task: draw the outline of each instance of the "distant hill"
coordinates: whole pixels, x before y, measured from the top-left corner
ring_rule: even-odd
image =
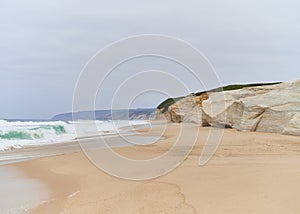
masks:
[[[146,120],[151,118],[155,115],[156,109],[154,108],[140,108],[138,109],[129,109],[112,110],[106,110],[86,111],[78,112],[74,113],[75,115],[75,119],[88,120],[94,120],[92,119],[101,120],[113,120],[111,119],[118,120]],[[72,121],[73,119],[73,114],[72,112],[68,113],[64,113],[56,115],[51,119],[53,120]]]

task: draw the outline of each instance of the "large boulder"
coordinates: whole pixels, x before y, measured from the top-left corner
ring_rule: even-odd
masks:
[[[273,132],[287,134],[289,131],[285,131],[286,127],[292,126],[291,121],[294,120],[295,115],[300,112],[300,81],[292,81],[294,82],[284,83],[278,85],[268,92],[263,94],[259,94],[255,96],[249,97],[242,99],[245,107],[243,115],[241,119],[241,125],[237,129],[244,130],[249,130],[245,127],[251,120],[257,120],[257,124],[252,131]],[[255,118],[247,117],[247,114],[250,112],[249,109],[255,107],[259,110],[251,112],[257,114]],[[293,131],[294,134],[300,135],[300,129],[296,130],[296,126],[294,126]]]
[[[202,101],[208,99],[208,93],[204,93],[200,95],[199,96],[195,96],[192,94],[178,101],[172,105],[168,107],[168,112],[170,115],[169,117],[171,122],[189,122],[198,124],[202,125]]]

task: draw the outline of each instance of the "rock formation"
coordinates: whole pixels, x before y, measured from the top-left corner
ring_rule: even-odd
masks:
[[[157,115],[164,115],[170,122],[192,122],[204,126],[229,127],[244,131],[274,132],[283,134],[300,135],[300,80],[290,82],[272,85],[250,87],[246,87],[241,89],[216,92],[215,91],[192,94],[184,98],[177,101],[173,104],[169,106],[165,112],[158,111]]]

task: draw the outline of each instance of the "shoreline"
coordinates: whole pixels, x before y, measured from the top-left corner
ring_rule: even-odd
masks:
[[[45,157],[58,155],[71,153],[81,151],[82,149],[79,143],[79,140],[84,141],[90,142],[92,143],[99,138],[117,138],[120,136],[116,133],[110,133],[103,135],[89,136],[83,137],[80,139],[74,139],[69,141],[57,143],[42,144],[34,145],[27,145],[19,149],[7,150],[0,151],[0,166],[29,160]],[[125,131],[125,133],[122,133],[122,136],[134,136],[141,132],[137,131],[144,129],[151,123],[145,124],[125,126],[119,129]],[[130,145],[123,143],[113,143],[116,145],[109,145],[113,147],[117,147],[130,146]],[[105,148],[105,145],[91,145],[91,147],[96,148]],[[150,122],[155,124],[159,124],[162,122]],[[115,142],[119,142],[116,139]]]
[[[178,168],[163,176],[152,180],[135,182],[116,178],[105,173],[92,164],[83,153],[78,151],[73,153],[41,158],[18,163],[10,164],[25,173],[28,177],[40,180],[50,188],[51,194],[48,201],[33,209],[28,213],[80,213],[84,212],[95,213],[154,213],[160,211],[167,213],[177,212],[182,213],[216,213],[220,212],[227,213],[237,212],[250,213],[257,210],[261,213],[278,213],[282,211],[300,211],[300,207],[297,202],[297,196],[300,192],[299,186],[300,172],[297,167],[300,163],[300,137],[266,133],[239,132],[235,130],[225,129],[223,139],[217,152],[207,165],[202,167],[198,166],[198,159],[205,140],[209,132],[209,128],[200,128],[192,125],[190,131],[200,130],[200,138],[189,156]],[[154,145],[114,148],[119,154],[137,159],[145,159],[157,156],[164,153],[172,145],[178,131],[179,124],[168,124],[164,139]],[[230,206],[237,202],[237,206]],[[154,133],[160,131],[153,129]],[[277,195],[279,190],[281,197]]]

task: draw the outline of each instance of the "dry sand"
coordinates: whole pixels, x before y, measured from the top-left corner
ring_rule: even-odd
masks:
[[[38,179],[45,183],[52,191],[49,201],[30,211],[30,213],[67,213],[78,214],[87,213],[91,214],[96,213],[189,213],[300,213],[300,137],[279,135],[280,134],[241,132],[226,128],[221,144],[216,153],[206,166],[198,166],[199,155],[209,132],[210,128],[200,128],[200,136],[192,152],[181,165],[171,172],[158,178],[144,181],[129,181],[111,176],[100,170],[91,163],[82,152],[42,158],[13,164],[32,178]],[[179,128],[179,124],[169,124],[164,134],[165,138],[154,145],[118,148],[114,150],[125,156],[141,159],[158,156],[168,150],[175,140]],[[192,126],[188,129],[192,134],[198,130],[198,126]],[[157,134],[157,130],[153,129],[152,133]]]

